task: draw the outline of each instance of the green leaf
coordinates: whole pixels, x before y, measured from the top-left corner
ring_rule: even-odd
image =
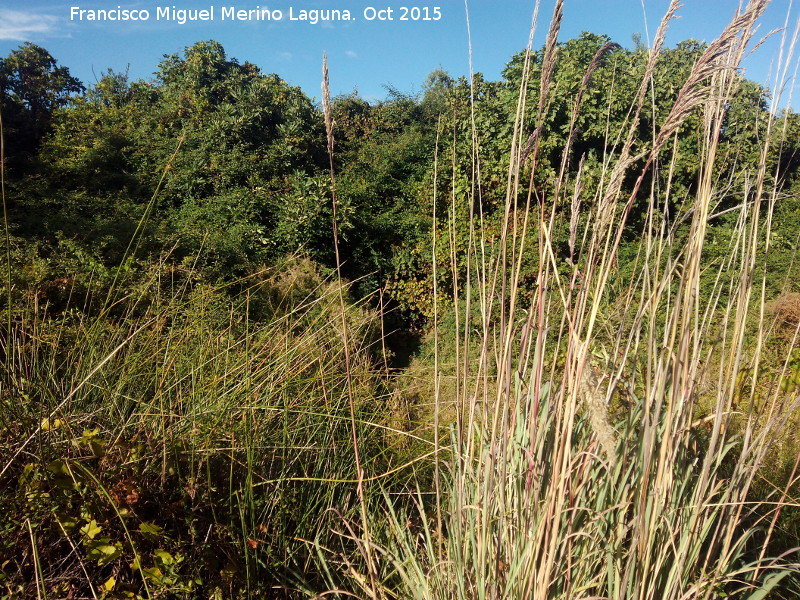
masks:
[[[766,577],[762,586],[752,594],[748,596],[748,600],[763,600],[778,584],[785,577],[791,572],[788,570],[784,570],[780,571],[777,571]]]
[[[151,541],[155,541],[160,537],[164,529],[156,524],[144,522],[140,524],[139,530],[145,538]]]
[[[61,460],[57,460],[48,464],[46,468],[52,473],[57,476],[70,477],[71,479],[71,473],[65,462]]]
[[[143,569],[144,575],[154,583],[158,585],[170,585],[175,582],[175,578],[163,573],[158,567],[152,567],[154,568]]]
[[[27,463],[24,467],[22,473],[19,478],[19,485],[22,487],[29,487],[33,483],[37,476],[36,465],[33,463]]]
[[[89,447],[95,457],[102,457],[105,453],[105,448],[106,442],[98,438],[95,438],[89,441]]]
[[[164,566],[168,566],[174,563],[175,561],[171,554],[166,551],[162,549],[156,549],[154,552],[154,556],[157,562]]]
[[[87,558],[91,560],[97,560],[99,567],[119,557],[122,553],[122,547],[119,542],[111,543],[110,538],[101,538],[87,545]]]

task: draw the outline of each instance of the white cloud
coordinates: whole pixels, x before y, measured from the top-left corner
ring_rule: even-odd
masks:
[[[358,54],[354,51],[350,50],[346,50],[348,51],[345,51],[345,55],[350,58],[357,58],[358,56]]]
[[[0,39],[5,40],[16,40],[23,41],[28,40],[32,37],[54,32],[58,18],[51,15],[39,15],[16,10],[0,9]]]
[[[278,57],[282,60],[292,60],[293,56],[294,55],[290,52],[282,51],[283,52],[279,52]]]

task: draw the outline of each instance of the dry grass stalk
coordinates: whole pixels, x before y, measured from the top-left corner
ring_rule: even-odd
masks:
[[[742,362],[744,326],[751,313],[757,243],[762,233],[758,212],[744,201],[729,255],[720,267],[707,308],[699,295],[709,208],[716,195],[715,165],[721,119],[737,83],[734,73],[764,2],[755,0],[725,30],[694,67],[661,129],[653,132],[653,146],[633,155],[667,27],[680,5],[672,1],[659,29],[613,155],[605,158],[596,191],[586,190],[582,160],[570,198],[564,197],[566,165],[584,92],[609,46],[602,47],[592,59],[574,103],[555,194],[546,199],[530,180],[526,208],[519,208],[518,175],[522,158],[535,170],[555,63],[562,4],[558,1],[544,51],[536,127],[526,143],[521,131],[529,83],[526,64],[517,107],[501,239],[487,277],[485,271],[468,275],[455,292],[459,392],[471,400],[460,403],[451,477],[440,489],[449,491],[450,508],[444,517],[446,553],[440,551],[441,540],[420,499],[412,518],[391,512],[384,546],[374,546],[390,567],[387,579],[395,596],[434,599],[574,598],[578,597],[699,599],[767,591],[778,580],[758,578],[761,570],[787,566],[761,559],[751,564],[748,493],[766,454],[766,431],[779,432],[785,416],[773,395],[770,407],[744,421],[740,446],[732,444],[727,373]],[[646,233],[630,276],[621,274],[615,259],[630,206],[626,183],[644,176],[633,164],[650,156],[649,168],[691,112],[705,109],[698,182],[687,241],[677,248],[674,227],[660,213],[661,193],[654,184],[644,216]],[[536,286],[527,315],[521,317],[516,303],[523,250],[534,245],[539,254]],[[698,380],[719,375],[719,402],[710,420],[693,419],[701,401]],[[552,218],[559,202],[570,203],[569,240],[552,240]],[[612,424],[607,400],[624,388],[631,403],[628,418]],[[469,335],[481,335],[480,378],[468,371]],[[468,270],[488,268],[477,257],[484,241],[474,239],[471,223]],[[613,348],[602,375],[592,366],[590,348],[604,352],[609,344]],[[553,247],[567,241],[573,273],[565,275]],[[476,286],[482,329],[473,326],[478,308],[469,305],[470,282],[487,281],[489,286]],[[697,422],[710,432],[706,455],[698,454]],[[759,203],[764,173],[743,194]],[[585,219],[580,213],[584,202],[597,208]],[[495,414],[479,415],[475,407],[489,405]],[[418,517],[423,526],[411,532],[406,524]],[[498,369],[488,387],[490,359]],[[530,222],[539,243],[526,239]],[[770,512],[762,521],[775,524],[778,512]],[[454,279],[460,261],[451,251]],[[725,294],[735,301],[722,305]],[[607,460],[597,460],[598,447]]]
[[[376,598],[384,596],[375,581],[375,569],[371,546],[369,525],[364,488],[364,472],[361,460],[356,420],[355,397],[353,386],[346,311],[342,282],[341,265],[338,236],[337,205],[334,160],[334,138],[332,109],[330,94],[327,54],[323,55],[322,81],[323,109],[325,123],[330,172],[332,207],[333,215],[332,224],[340,307],[341,311],[343,346],[345,360],[351,431],[357,479],[357,494],[359,501],[364,539],[361,545],[368,569],[371,597]]]
[[[501,256],[495,270],[492,289],[496,289],[497,274],[499,270],[501,281],[501,297],[510,299],[507,311],[505,302],[500,302],[501,318],[500,334],[504,341],[502,345],[499,360],[497,395],[495,400],[498,411],[503,397],[507,398],[510,390],[512,374],[510,352],[515,329],[509,325],[514,321],[516,313],[516,294],[509,294],[509,290],[516,290],[518,286],[527,236],[534,192],[533,180],[537,162],[541,130],[544,123],[546,108],[551,96],[551,82],[556,63],[558,50],[557,40],[563,16],[563,0],[557,0],[545,44],[545,51],[541,68],[540,95],[538,104],[537,125],[526,146],[525,159],[530,156],[531,170],[526,203],[522,216],[522,228],[515,227],[509,243],[506,233],[509,216],[515,224],[519,222],[516,197],[506,197],[506,214],[504,218],[504,233],[501,239]],[[524,117],[525,109],[524,105],[518,105],[517,119],[521,121]],[[544,220],[544,203],[541,207],[540,219]],[[490,314],[494,299],[491,293],[489,307]],[[522,87],[520,93],[524,93]]]

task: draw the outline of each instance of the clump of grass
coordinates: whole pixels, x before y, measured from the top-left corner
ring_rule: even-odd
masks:
[[[800,294],[796,293],[787,293],[780,296],[766,306],[767,313],[772,315],[780,327],[791,332],[800,324]]]
[[[351,592],[373,598],[762,598],[784,586],[800,568],[795,547],[778,556],[770,553],[781,513],[796,506],[797,474],[793,471],[769,494],[754,495],[774,440],[782,438],[800,399],[764,379],[763,352],[770,335],[765,320],[763,267],[776,191],[767,188],[766,159],[752,173],[742,173],[740,216],[726,261],[707,265],[704,248],[716,187],[717,146],[726,106],[739,81],[736,70],[767,2],[752,0],[701,56],[648,149],[634,143],[665,34],[680,5],[672,1],[659,29],[624,133],[616,146],[610,139],[598,190],[585,190],[560,179],[552,195],[535,203],[532,175],[526,207],[517,204],[523,160],[536,170],[538,141],[548,99],[547,74],[553,72],[562,6],[558,1],[543,54],[541,96],[531,102],[538,121],[531,136],[524,131],[527,79],[523,74],[509,176],[505,224],[499,243],[481,237],[480,215],[473,214],[464,297],[455,298],[458,365],[455,398],[442,398],[437,371],[433,407],[457,406],[449,446],[436,437],[436,493],[411,489],[405,504],[388,495],[374,508],[368,533],[351,532],[379,558],[373,568],[382,585],[367,584],[364,558],[340,555]],[[670,200],[670,188],[643,190],[647,173],[671,168],[660,156],[687,116],[698,112],[704,116],[697,192],[670,221],[657,208]],[[636,262],[623,273],[616,260],[634,200],[648,199]],[[538,237],[537,291],[529,311],[518,309],[519,276],[528,236]],[[559,268],[553,235],[555,214],[573,210],[570,244],[575,260],[571,272]],[[714,278],[709,301],[700,300],[701,274],[710,270]],[[774,142],[770,129],[762,147],[765,157]],[[582,239],[575,234],[579,221],[588,223]],[[752,381],[745,394],[741,372]],[[613,313],[613,327],[600,324]],[[459,199],[476,207],[476,197]]]
[[[188,270],[177,275],[167,261],[152,267],[144,281],[130,287],[139,293],[116,301],[113,315],[100,318],[67,309],[58,316],[34,311],[16,315],[14,357],[6,363],[2,388],[2,463],[0,581],[10,596],[89,597],[275,597],[315,585],[305,541],[333,528],[334,512],[348,517],[358,505],[352,493],[356,480],[382,471],[381,430],[364,424],[377,421],[384,382],[375,373],[379,325],[376,313],[353,303],[341,284],[325,280],[311,262],[298,259],[239,283],[239,293],[204,284]],[[349,433],[354,426],[369,457],[357,473]],[[348,327],[349,360],[345,360],[342,323]]]

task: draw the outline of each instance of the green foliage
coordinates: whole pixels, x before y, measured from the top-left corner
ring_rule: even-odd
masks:
[[[55,113],[53,133],[47,139],[38,160],[44,176],[22,182],[14,195],[21,198],[14,219],[25,233],[52,238],[58,231],[91,247],[109,246],[106,253],[110,263],[117,261],[154,190],[165,165],[171,168],[139,250],[156,252],[163,246],[177,246],[176,257],[193,257],[202,247],[206,268],[218,279],[239,275],[268,258],[298,249],[290,238],[276,246],[272,233],[280,225],[280,203],[274,201],[324,166],[320,116],[300,89],[290,87],[276,75],[264,75],[253,65],[227,58],[219,43],[207,42],[188,47],[182,55],[167,56],[160,66],[155,83],[129,82],[124,75],[109,73],[70,106]],[[86,214],[108,221],[87,228]],[[311,232],[306,237],[315,238],[320,234]]]
[[[429,172],[436,133],[436,115],[429,112],[433,107],[396,93],[390,100],[372,105],[357,97],[335,98],[333,113],[336,122],[337,196],[342,212],[339,225],[342,257],[348,277],[359,280],[359,289],[368,293],[382,286],[392,272],[392,256],[395,249],[424,235],[426,219],[419,209],[429,182]]]
[[[57,61],[44,49],[27,41],[19,48],[0,60],[0,108],[2,112],[9,166],[15,169],[22,168],[23,162],[34,154],[41,140],[49,128],[51,116],[55,109],[68,103],[71,95],[85,90],[80,82],[70,75],[68,68],[57,65]]]

